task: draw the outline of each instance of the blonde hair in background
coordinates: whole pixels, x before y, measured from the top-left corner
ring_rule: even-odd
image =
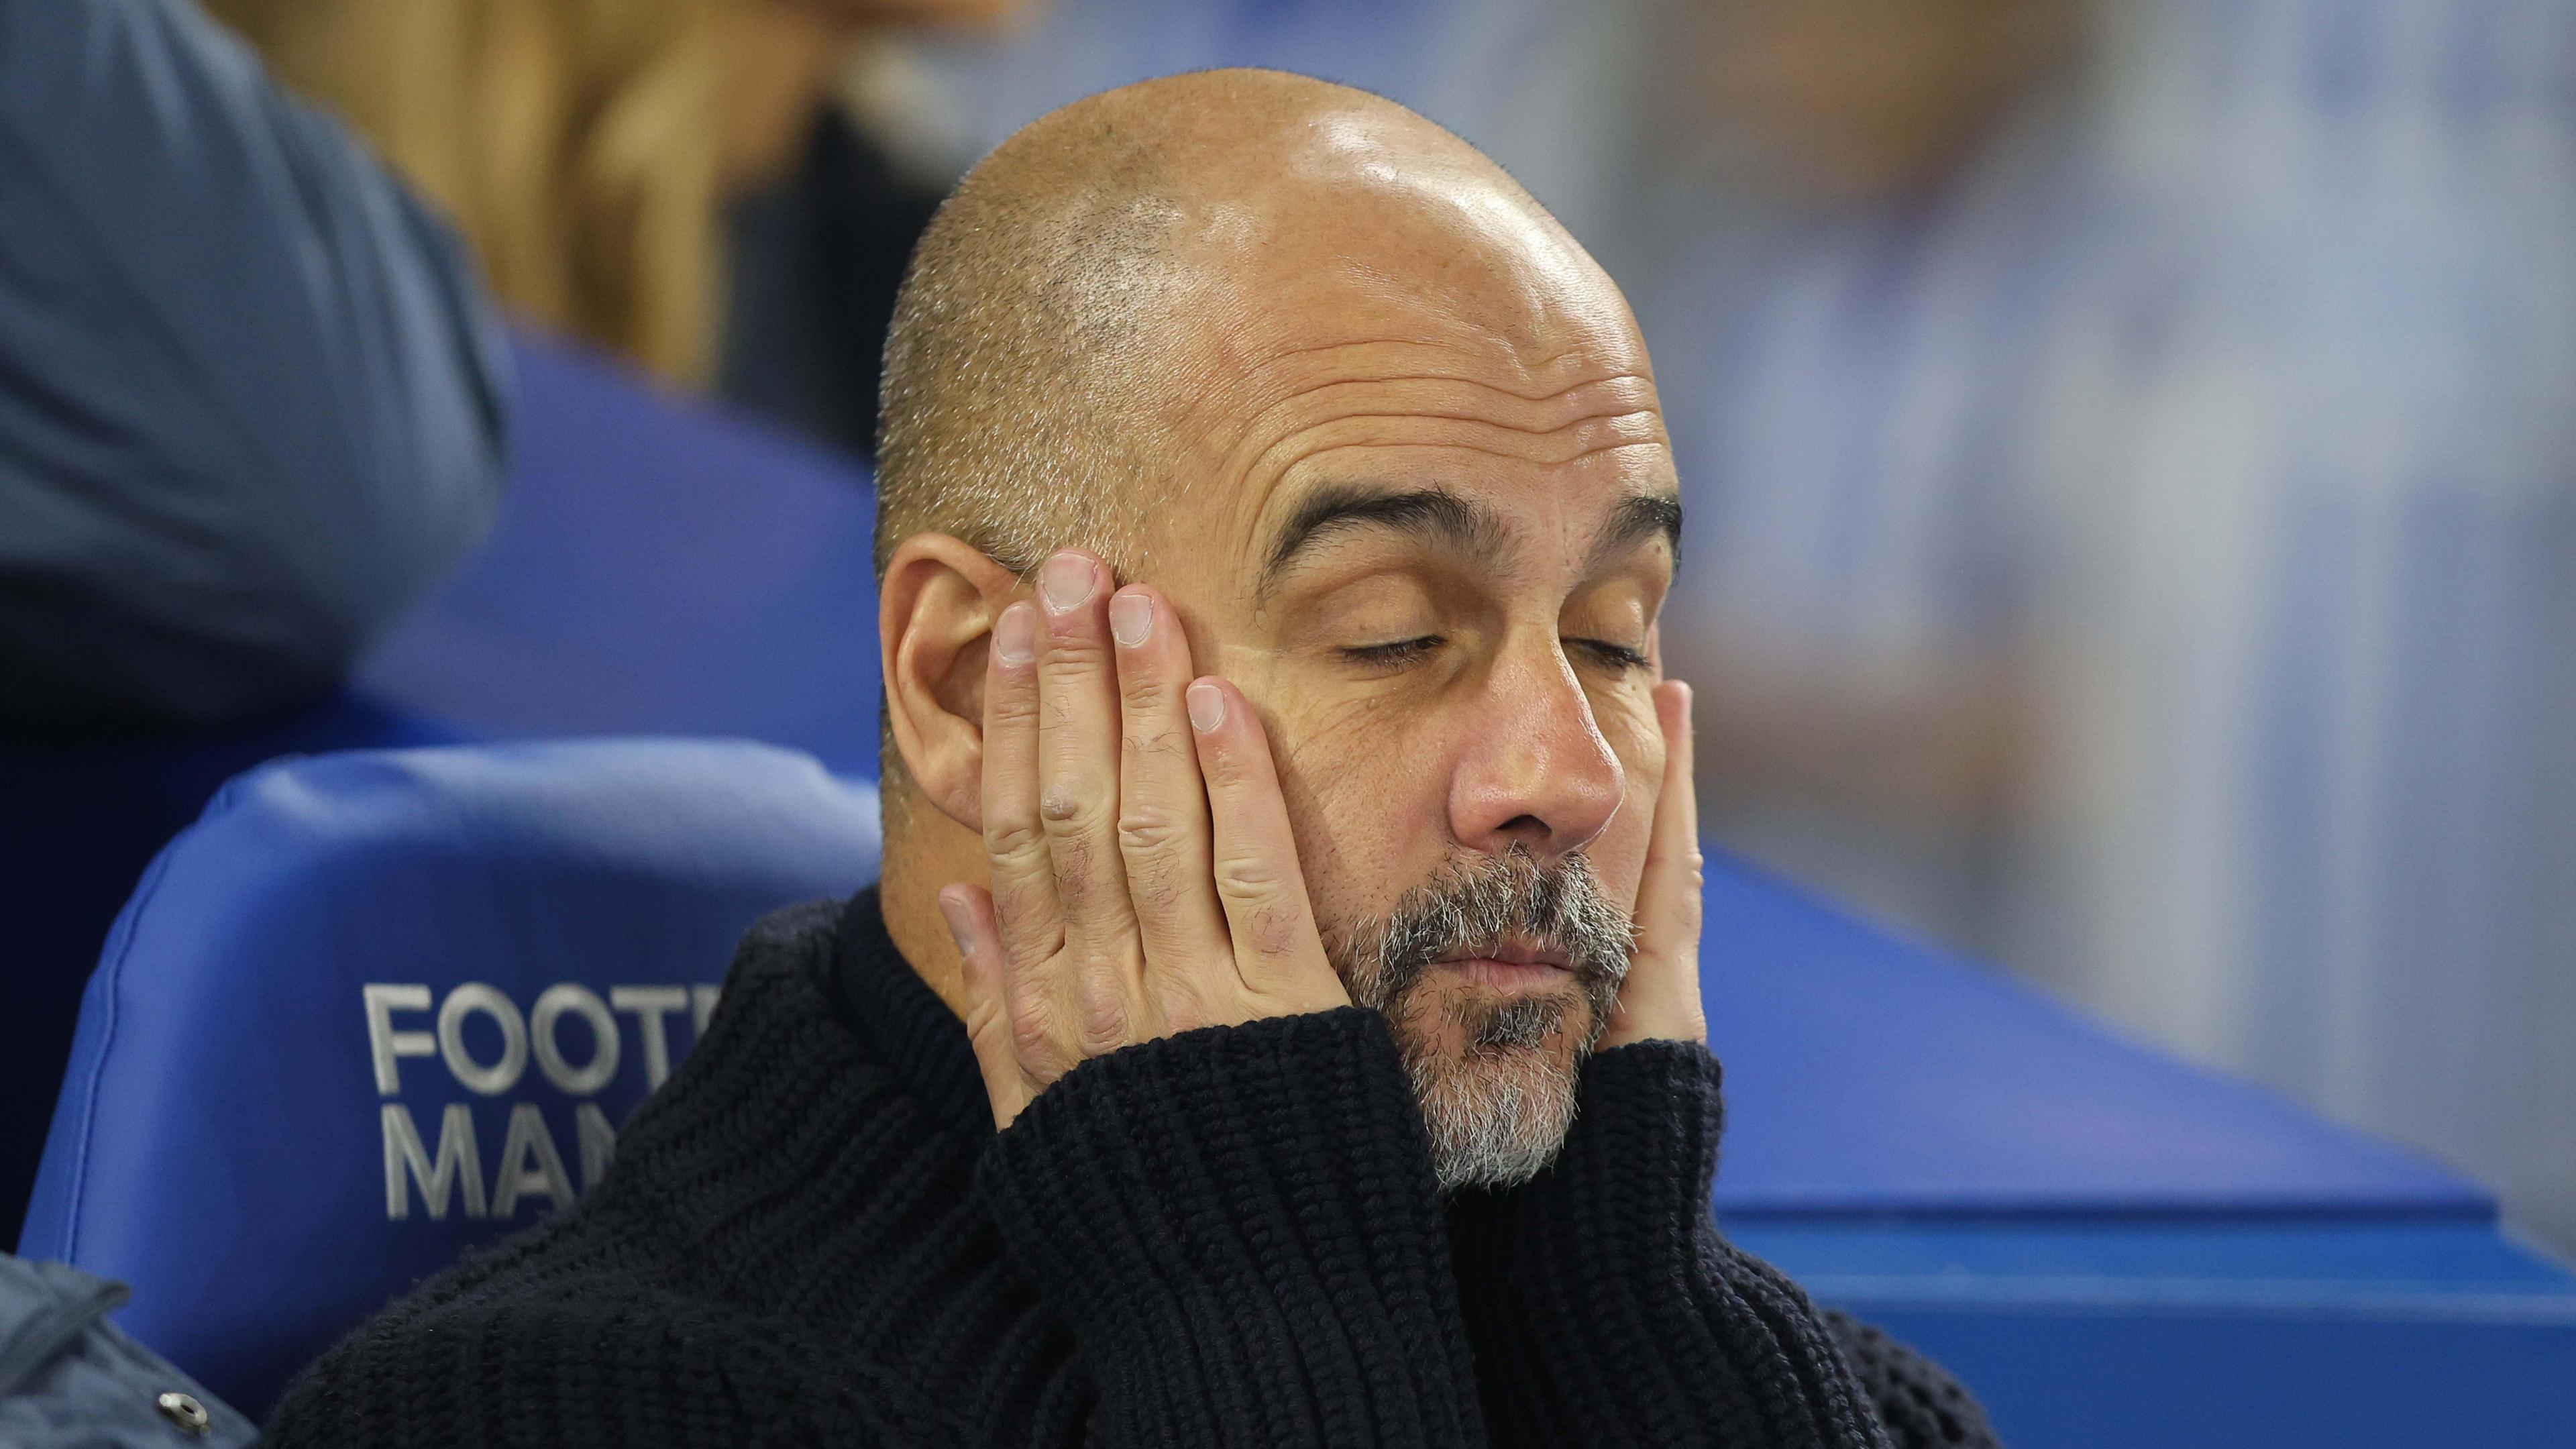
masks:
[[[678,384],[703,384],[713,370],[723,260],[720,221],[719,29],[730,0],[206,0],[207,9],[245,35],[285,83],[337,110],[460,226],[502,302],[531,321],[605,345]]]

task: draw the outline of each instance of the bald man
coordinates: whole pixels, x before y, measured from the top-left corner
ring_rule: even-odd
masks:
[[[878,889],[771,917],[745,940],[704,1043],[629,1126],[608,1176],[577,1210],[426,1285],[316,1365],[275,1416],[272,1444],[1546,1445],[1911,1446],[1991,1443],[1974,1403],[1920,1357],[1831,1314],[1717,1234],[1707,1204],[1721,1115],[1697,988],[1699,881],[1685,686],[1659,679],[1655,615],[1674,570],[1679,504],[1646,356],[1618,290],[1535,202],[1470,147],[1387,101],[1293,76],[1229,71],[1141,84],[1065,108],[1019,133],[965,179],[913,259],[887,354],[879,508],[887,864]]]

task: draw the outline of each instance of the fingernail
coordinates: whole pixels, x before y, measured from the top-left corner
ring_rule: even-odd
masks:
[[[994,648],[1003,664],[1015,666],[1029,663],[1035,657],[1038,628],[1035,610],[1026,603],[1015,603],[1005,609],[996,626]]]
[[[952,938],[961,958],[971,955],[971,917],[965,903],[943,892],[937,898],[940,909],[952,934]]]
[[[1094,565],[1090,559],[1073,553],[1060,553],[1049,558],[1041,568],[1040,592],[1051,612],[1061,614],[1080,606],[1090,597],[1094,586]]]
[[[1112,597],[1109,608],[1111,631],[1121,647],[1134,648],[1146,642],[1151,635],[1154,617],[1153,600],[1148,594],[1121,593]]]
[[[1212,732],[1222,724],[1225,718],[1226,708],[1223,692],[1214,684],[1201,682],[1190,686],[1186,693],[1187,709],[1194,728],[1202,733]]]

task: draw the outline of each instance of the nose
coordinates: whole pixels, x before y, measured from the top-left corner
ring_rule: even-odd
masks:
[[[1451,781],[1451,826],[1456,839],[1467,848],[1498,856],[1517,844],[1548,863],[1589,846],[1607,827],[1623,801],[1624,781],[1620,764],[1598,727],[1590,699],[1553,643],[1498,660],[1474,714]]]

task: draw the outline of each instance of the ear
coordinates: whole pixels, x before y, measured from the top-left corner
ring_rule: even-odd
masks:
[[[889,562],[880,598],[880,647],[884,696],[894,744],[913,782],[932,805],[969,830],[981,832],[982,732],[984,682],[991,631],[1003,608],[1022,592],[1018,577],[978,549],[949,535],[924,533],[903,540]]]

